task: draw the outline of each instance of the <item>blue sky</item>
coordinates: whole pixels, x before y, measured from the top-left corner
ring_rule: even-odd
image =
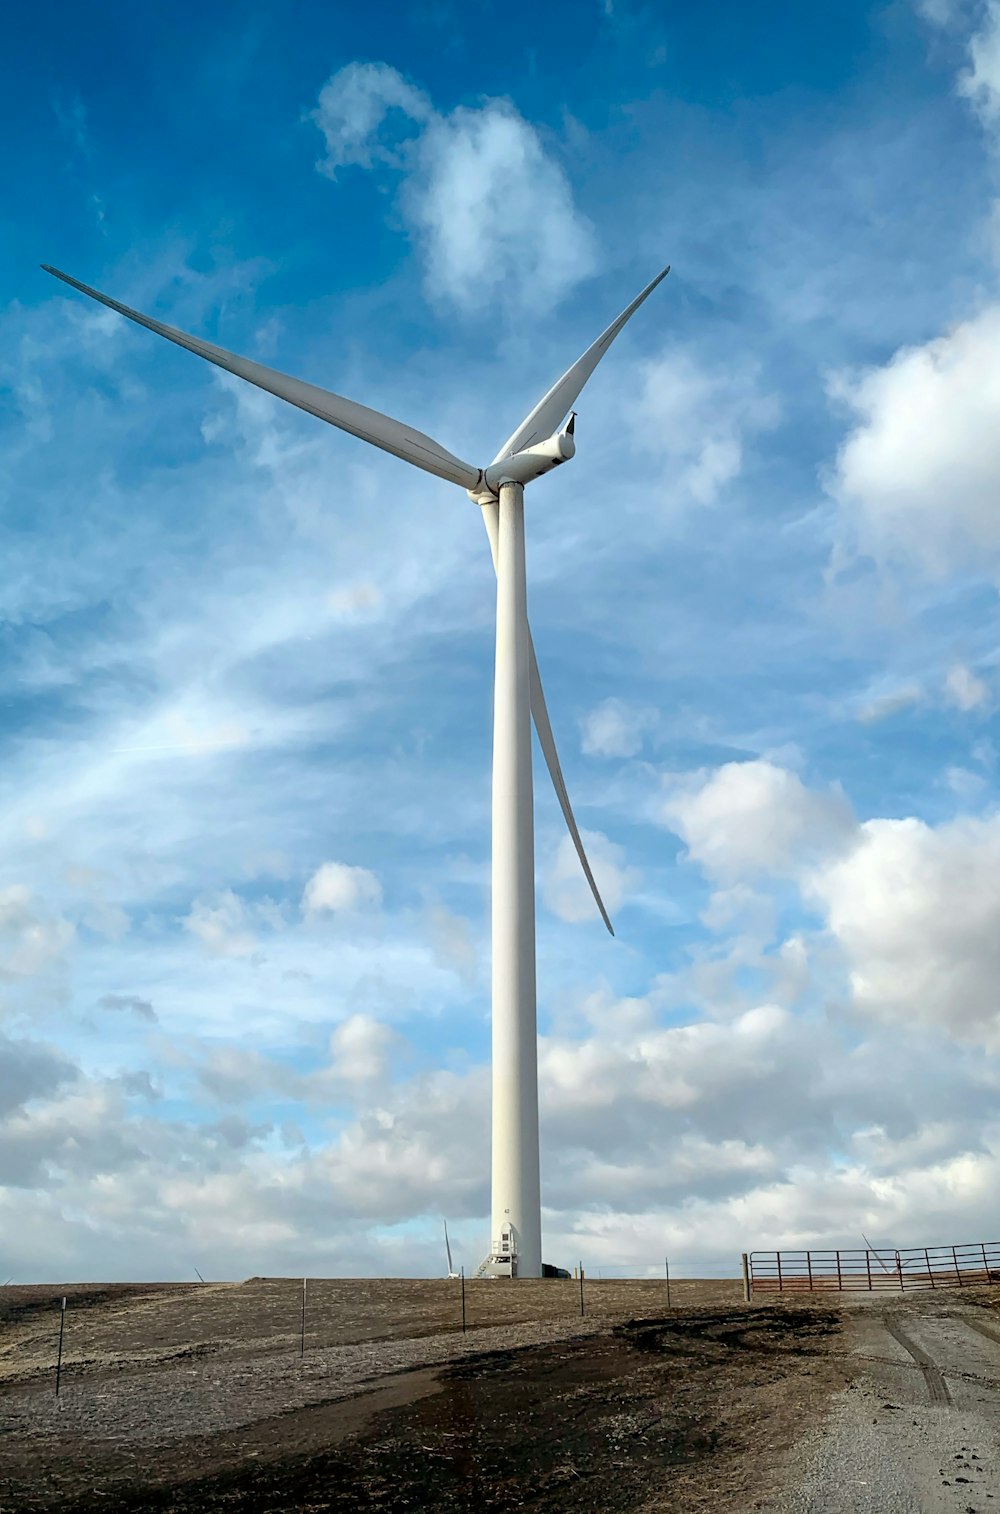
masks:
[[[0,1271],[24,1278],[439,1270],[443,1214],[469,1267],[488,1244],[488,895],[493,576],[478,510],[461,493],[242,385],[54,283],[37,266],[47,261],[164,320],[405,419],[469,460],[485,463],[542,392],[668,259],[674,270],[623,334],[580,400],[576,460],[529,493],[530,614],[563,765],[618,931],[610,941],[590,905],[543,771],[536,768],[545,1251],[556,1261],[723,1270],[752,1245],[948,1242],[998,1232],[1000,821],[997,811],[1000,8],[990,3],[685,8],[611,2],[545,8],[429,3],[398,7],[204,7],[160,17],[117,5],[16,16],[3,68],[0,414]]]

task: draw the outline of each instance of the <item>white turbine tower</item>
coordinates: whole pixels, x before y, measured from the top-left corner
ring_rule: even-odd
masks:
[[[497,577],[496,642],[492,800],[492,1244],[482,1270],[498,1275],[538,1278],[542,1275],[537,1073],[533,800],[530,727],[532,719],[569,832],[601,916],[613,935],[572,811],[550,725],[527,618],[523,487],[575,455],[573,404],[617,334],[670,269],[664,269],[548,391],[484,470],[464,462],[424,434],[372,409],[234,354],[135,311],[46,264],[44,270],[137,323],[280,398],[424,470],[464,488],[483,513]]]

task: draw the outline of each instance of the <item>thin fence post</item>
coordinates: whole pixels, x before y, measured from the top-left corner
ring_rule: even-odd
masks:
[[[835,1254],[836,1258],[836,1262],[838,1286],[838,1291],[843,1291],[841,1261],[839,1248]]]
[[[951,1246],[958,1285],[963,1286],[961,1271],[957,1259],[956,1246]]]
[[[668,1309],[671,1307],[671,1291],[670,1284],[669,1259],[665,1257],[666,1291],[666,1301]]]
[[[904,1287],[902,1271],[901,1258],[898,1248],[895,1253],[898,1278],[899,1279],[900,1291],[904,1291]]]
[[[741,1253],[741,1262],[743,1286],[743,1301],[749,1303],[751,1294],[749,1262],[748,1253]]]
[[[304,1358],[304,1348],[306,1317],[307,1280],[304,1276],[302,1283],[301,1318],[300,1347],[300,1358]]]
[[[581,1317],[585,1315],[584,1292],[584,1268],[581,1260],[579,1267],[580,1301],[580,1311]]]
[[[61,1302],[60,1322],[55,1389],[55,1394],[58,1398],[60,1391],[61,1369],[63,1350],[63,1343],[65,1319],[67,1300],[64,1295]]]
[[[929,1284],[933,1289],[935,1286],[934,1277],[929,1258],[929,1250],[925,1246],[925,1260],[927,1267]]]
[[[868,1286],[868,1290],[872,1292],[872,1283],[870,1259],[870,1249],[866,1249],[866,1265]]]
[[[778,1283],[778,1291],[782,1293],[783,1289],[782,1267],[781,1260],[781,1252],[779,1251],[775,1252],[776,1259],[777,1275]]]
[[[809,1287],[809,1291],[813,1292],[813,1280],[811,1262],[811,1253],[808,1249],[806,1252],[807,1267]]]
[[[466,1320],[466,1304],[465,1281],[464,1264],[461,1268],[461,1301],[462,1323],[462,1330],[465,1334],[467,1327]]]
[[[981,1243],[981,1248],[983,1256],[985,1280],[987,1284],[991,1281],[990,1271],[985,1244],[986,1243]]]

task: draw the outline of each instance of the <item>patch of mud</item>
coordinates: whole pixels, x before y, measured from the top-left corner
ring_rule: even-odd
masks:
[[[827,1310],[796,1308],[775,1309],[763,1307],[734,1311],[704,1311],[689,1317],[632,1320],[616,1327],[614,1333],[628,1340],[637,1350],[661,1354],[693,1355],[703,1359],[711,1355],[713,1346],[717,1346],[719,1357],[734,1349],[765,1353],[777,1351],[799,1355],[815,1355],[824,1339],[840,1330],[840,1318]]]

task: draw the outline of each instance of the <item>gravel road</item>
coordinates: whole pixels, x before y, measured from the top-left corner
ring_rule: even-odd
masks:
[[[829,1415],[789,1456],[781,1474],[784,1491],[759,1507],[775,1514],[980,1514],[1000,1509],[1000,1318],[950,1295],[945,1305],[933,1299],[857,1304],[851,1308],[845,1344],[862,1366],[856,1381],[834,1397]]]

